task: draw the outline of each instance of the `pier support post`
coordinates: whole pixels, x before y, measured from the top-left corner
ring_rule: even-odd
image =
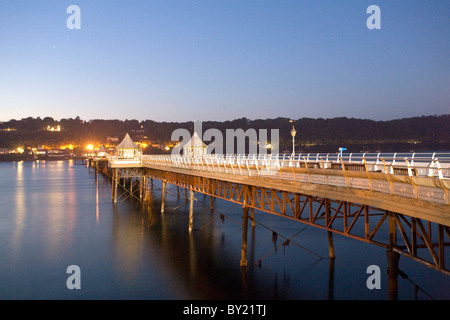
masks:
[[[400,255],[400,254],[391,250],[387,250],[386,252],[388,261],[388,267],[387,271],[388,275],[388,299],[391,300],[397,300],[398,298],[398,277],[399,271],[398,266]]]
[[[147,176],[144,174],[142,178],[143,178],[143,187],[142,185],[143,193],[143,202],[146,202],[147,200]]]
[[[115,173],[114,174],[115,179],[114,177],[114,203],[117,203],[117,197],[118,181],[118,170],[116,167],[114,170]]]
[[[209,196],[210,200],[210,209],[211,211],[214,210],[213,200],[214,202],[213,196]]]
[[[247,243],[248,223],[248,212],[249,208],[245,205],[243,207],[243,220],[242,239],[242,247],[240,265],[242,267],[246,267],[247,265]]]
[[[164,180],[162,183],[162,194],[161,209],[161,213],[164,213],[165,197],[165,193],[166,183]]]
[[[255,205],[255,189],[254,191],[253,186],[250,186],[249,189],[249,197],[250,203],[251,205]],[[256,228],[255,227],[255,223],[254,208],[250,208],[251,217],[252,225],[252,229]]]
[[[114,181],[115,183],[115,169],[112,169],[112,185],[111,183],[112,187],[112,191],[111,196],[112,201],[114,201],[115,184]]]
[[[391,251],[393,247],[396,246],[397,241],[396,232],[396,223],[394,215],[394,213],[387,211],[386,212],[388,213],[389,229],[389,248]]]
[[[189,216],[189,232],[191,232],[193,228],[193,218],[194,200],[194,193],[193,189],[190,189],[190,199]]]
[[[328,231],[328,240],[329,254],[329,258],[331,259],[335,259],[334,245],[333,238],[333,233],[330,231]]]
[[[129,192],[132,196],[133,194],[133,185],[134,181],[133,183],[134,178],[132,176],[130,179],[130,187]]]
[[[333,238],[333,233],[330,231],[328,231],[328,240],[329,254],[329,258],[331,259],[335,259],[334,247]],[[330,203],[329,199],[325,199],[325,215],[326,225],[329,226],[330,222]]]
[[[256,225],[255,223],[254,208],[250,208],[251,218],[252,224],[252,228],[254,229]]]
[[[142,203],[143,191],[143,176],[141,175],[139,179],[139,199]]]

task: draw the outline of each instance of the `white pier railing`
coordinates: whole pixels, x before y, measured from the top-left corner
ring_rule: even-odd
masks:
[[[180,155],[142,155],[141,160],[141,166],[164,166],[174,168],[182,168],[248,176],[260,176],[305,182],[369,190],[398,195],[411,198],[417,198],[443,204],[449,204],[450,175],[450,153],[399,153],[383,154],[379,153],[339,154],[308,153],[310,154],[278,155],[204,155],[196,157],[188,157]]]

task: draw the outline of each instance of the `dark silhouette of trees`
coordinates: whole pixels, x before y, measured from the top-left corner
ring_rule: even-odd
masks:
[[[226,129],[279,129],[280,151],[292,150],[292,139],[290,133],[293,124],[297,131],[296,140],[296,150],[305,152],[310,151],[335,152],[339,146],[345,146],[352,152],[381,150],[385,151],[436,150],[441,149],[450,150],[450,115],[427,116],[399,119],[387,121],[379,121],[341,117],[328,119],[299,118],[293,120],[281,117],[273,119],[258,119],[252,120],[244,118],[220,122],[216,121],[206,121],[202,123],[203,132],[210,128],[219,129],[225,138]],[[88,143],[106,144],[108,137],[118,137],[119,142],[127,132],[137,141],[151,141],[159,144],[163,144],[170,141],[172,132],[176,129],[183,128],[188,130],[192,133],[194,129],[194,122],[158,122],[151,120],[140,121],[132,119],[122,120],[107,120],[97,119],[86,121],[79,117],[57,120],[50,117],[38,118],[27,117],[20,120],[11,119],[0,124],[0,148],[14,148],[18,146],[57,146],[68,144],[83,146]],[[60,132],[47,132],[47,126],[58,126],[62,127]]]

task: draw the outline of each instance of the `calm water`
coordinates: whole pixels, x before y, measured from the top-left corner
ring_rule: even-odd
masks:
[[[285,219],[256,212],[257,227],[252,234],[250,226],[247,273],[242,273],[239,266],[241,246],[241,208],[220,199],[215,202],[215,211],[209,210],[209,198],[197,193],[193,234],[188,233],[188,207],[182,192],[179,200],[176,195],[176,187],[172,186],[166,199],[166,214],[159,214],[161,192],[156,183],[152,191],[154,213],[144,210],[133,200],[119,201],[116,206],[111,203],[111,185],[101,175],[96,181],[94,173],[84,166],[70,161],[0,162],[0,299],[315,299],[388,299],[385,249],[335,235],[334,240],[336,259],[333,264],[328,258],[327,235],[324,231]],[[408,279],[399,278],[398,299],[450,299],[450,277],[401,256],[399,268],[408,275]],[[366,285],[368,266],[374,264],[381,268],[381,290],[369,290]],[[72,264],[81,268],[81,290],[70,290],[66,287],[67,269]],[[302,230],[287,246],[274,251],[272,229],[278,233],[277,245]],[[262,258],[261,267],[254,264]]]

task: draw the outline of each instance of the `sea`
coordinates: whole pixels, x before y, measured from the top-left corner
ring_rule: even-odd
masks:
[[[394,296],[388,291],[387,254],[384,248],[335,234],[334,243],[335,259],[329,259],[327,231],[274,215],[255,211],[255,227],[248,227],[248,264],[246,268],[240,268],[242,237],[242,208],[228,201],[216,199],[212,211],[208,196],[195,193],[193,230],[189,231],[189,204],[185,201],[183,191],[178,198],[176,186],[169,185],[165,199],[165,213],[161,213],[161,184],[155,179],[153,187],[149,187],[150,205],[144,206],[134,198],[122,196],[114,205],[110,181],[101,174],[96,175],[93,169],[75,160],[0,162],[0,300],[84,300],[231,301],[389,300]],[[396,300],[450,300],[450,277],[401,255],[398,266],[403,275],[398,277],[398,287],[394,295]],[[378,281],[378,287],[373,286],[374,281]]]

